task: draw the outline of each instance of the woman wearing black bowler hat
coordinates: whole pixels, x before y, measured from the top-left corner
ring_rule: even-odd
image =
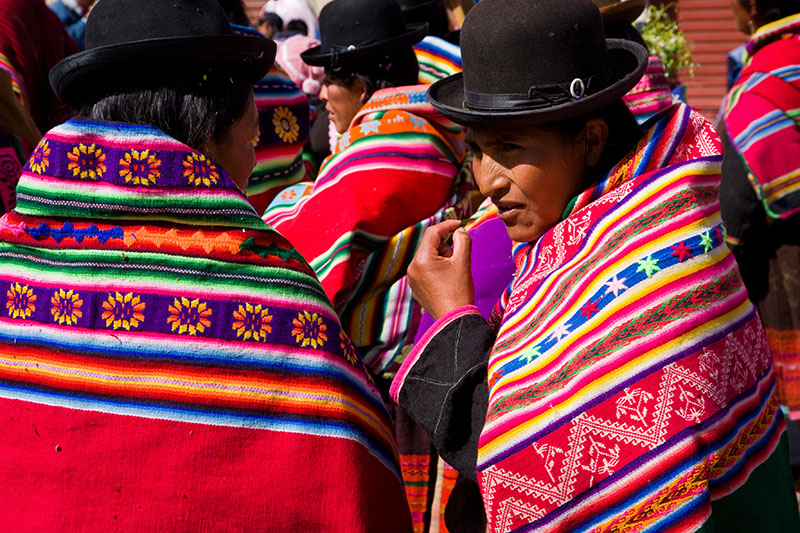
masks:
[[[340,136],[332,153],[322,164],[316,183],[282,193],[266,212],[263,219],[292,242],[313,267],[365,361],[379,374],[396,370],[408,341],[405,337],[414,320],[411,298],[404,275],[423,230],[453,212],[468,215],[470,187],[463,129],[445,118],[426,101],[427,85],[418,85],[418,65],[413,47],[428,31],[425,23],[404,24],[401,8],[395,0],[335,0],[324,7],[320,14],[321,44],[300,54],[306,64],[324,66],[327,77],[320,95]]]
[[[435,108],[467,129],[476,181],[513,239],[516,272],[488,324],[473,304],[469,236],[452,220],[427,229],[408,274],[415,299],[438,320],[405,359],[393,382],[390,394],[427,430],[442,457],[478,483],[490,531],[620,531],[635,530],[796,531],[800,525],[789,469],[784,420],[776,402],[771,358],[764,333],[724,239],[718,199],[721,146],[713,126],[682,103],[665,110],[642,132],[620,98],[643,76],[648,52],[634,42],[605,39],[599,10],[590,0],[484,0],[469,13],[461,33],[464,72],[432,85],[428,95]],[[453,231],[453,247],[444,244]]]
[[[0,447],[0,531],[410,531],[411,525],[388,414],[379,394],[313,272],[291,244],[263,222],[243,192],[255,161],[253,148],[259,132],[252,87],[271,67],[276,45],[266,38],[235,35],[216,0],[101,0],[88,18],[85,51],[62,60],[50,74],[57,95],[78,110],[78,116],[48,132],[33,152],[19,182],[17,208],[0,218],[0,405],[4,418]]]

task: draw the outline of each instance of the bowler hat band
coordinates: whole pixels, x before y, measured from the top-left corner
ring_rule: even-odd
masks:
[[[575,78],[571,82],[537,86],[531,86],[527,93],[483,93],[475,92],[464,89],[464,105],[466,109],[485,110],[510,109],[532,109],[563,104],[581,99],[607,87],[614,80],[614,74],[612,68],[607,68],[599,73],[585,78]]]

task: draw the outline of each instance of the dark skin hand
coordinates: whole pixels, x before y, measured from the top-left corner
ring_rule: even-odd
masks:
[[[474,287],[471,272],[471,239],[458,220],[447,220],[427,229],[423,236],[414,258],[408,269],[408,276],[414,299],[429,313],[436,319],[460,307],[474,304]],[[453,248],[448,245],[448,238],[452,234]]]

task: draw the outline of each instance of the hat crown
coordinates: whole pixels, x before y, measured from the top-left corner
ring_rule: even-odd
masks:
[[[404,23],[400,7],[395,0],[334,0],[322,8],[319,16],[320,32],[323,51],[344,50],[351,46],[357,47],[381,42],[405,34],[408,30]]]
[[[591,0],[483,0],[472,9],[466,18],[461,33],[461,43],[465,91],[480,94],[528,94],[532,88],[569,84],[577,78],[584,80],[605,72],[610,66],[602,20],[598,8]]]
[[[152,39],[232,35],[230,25],[222,8],[216,0],[103,0],[92,10],[87,22],[85,40],[87,49]]]

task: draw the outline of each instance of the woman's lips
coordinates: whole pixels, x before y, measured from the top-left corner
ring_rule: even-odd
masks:
[[[499,202],[495,203],[498,213],[498,217],[505,222],[508,223],[521,211],[524,206],[523,204],[506,202]]]

